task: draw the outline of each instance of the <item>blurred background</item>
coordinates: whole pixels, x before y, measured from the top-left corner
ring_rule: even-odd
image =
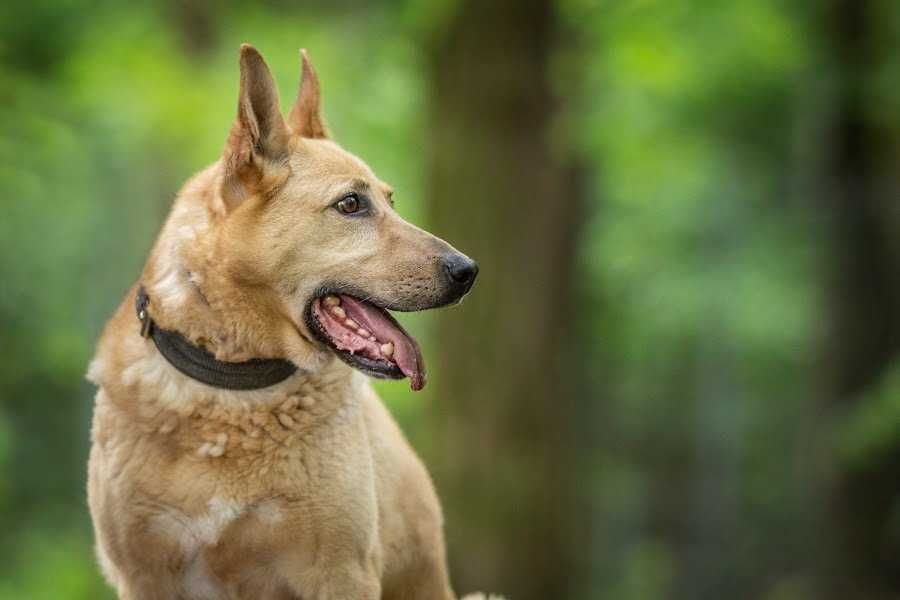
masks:
[[[457,591],[501,591],[513,599],[871,599],[900,598],[900,3],[892,0],[409,0],[305,2],[38,0],[2,3],[0,18],[0,599],[111,598],[95,567],[84,490],[93,387],[82,378],[100,329],[135,277],[177,190],[188,176],[218,158],[236,109],[238,43],[251,41],[265,54],[289,107],[299,78],[298,48],[308,48],[322,80],[326,118],[336,139],[397,188],[398,211],[478,259],[483,273],[471,296],[458,309],[401,317],[422,341],[431,376],[428,388],[414,396],[405,383],[378,383],[379,390],[429,467],[445,506],[450,564]]]

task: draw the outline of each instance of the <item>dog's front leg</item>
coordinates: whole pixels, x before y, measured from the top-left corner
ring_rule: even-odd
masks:
[[[327,564],[323,561],[318,561],[316,566],[287,576],[288,581],[294,592],[305,600],[343,600],[347,599],[362,600],[379,600],[381,596],[381,584],[374,557],[366,560]]]
[[[140,576],[126,582],[122,582],[117,586],[117,593],[119,600],[168,600],[179,597],[176,589],[171,580],[167,577]]]
[[[289,584],[293,591],[304,600],[380,600],[383,566],[374,467],[366,426],[359,404],[353,400],[333,419],[304,438],[289,462],[281,467],[282,476],[280,484],[292,487],[297,495],[283,508],[284,519],[277,525],[284,545],[276,564],[277,571]]]
[[[309,600],[381,600],[381,577],[383,569],[374,507],[357,497],[346,495],[342,504],[331,498],[322,498],[293,523],[284,531],[291,531],[292,543],[276,562],[276,569],[298,597]]]

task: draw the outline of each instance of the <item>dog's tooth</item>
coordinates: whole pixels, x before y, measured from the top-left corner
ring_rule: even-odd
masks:
[[[372,342],[376,342],[377,340],[375,336],[374,335],[370,335],[368,339],[368,340]]]
[[[330,310],[332,314],[336,317],[340,319],[346,319],[346,313],[342,307],[338,306],[333,306]]]
[[[368,338],[370,336],[370,332],[362,328],[361,328],[357,330],[358,335],[364,338]]]
[[[331,295],[327,295],[323,300],[323,304],[327,307],[331,307],[340,305],[341,301],[337,296]]]
[[[348,327],[352,329],[356,329],[360,326],[357,322],[350,318],[347,318],[344,322],[344,324]]]
[[[382,354],[386,357],[390,358],[392,356],[394,349],[394,345],[391,341],[380,346],[380,350]]]

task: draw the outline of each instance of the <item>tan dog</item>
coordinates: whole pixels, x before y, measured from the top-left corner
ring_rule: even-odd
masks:
[[[101,568],[122,599],[454,599],[446,571],[441,510],[427,473],[361,372],[384,377],[409,377],[414,389],[424,386],[424,365],[416,344],[383,309],[420,310],[458,302],[471,286],[477,272],[476,264],[444,242],[404,221],[392,209],[391,190],[362,162],[328,139],[319,110],[319,84],[304,52],[300,93],[286,123],[280,111],[274,82],[259,52],[247,44],[241,47],[239,113],[220,160],[191,179],[179,194],[140,278],[106,327],[87,376],[99,386],[94,413],[88,492]]]

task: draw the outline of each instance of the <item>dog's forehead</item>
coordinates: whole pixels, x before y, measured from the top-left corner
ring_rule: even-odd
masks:
[[[298,171],[313,174],[320,180],[333,182],[342,180],[351,181],[365,181],[369,186],[376,187],[388,195],[391,189],[389,185],[381,181],[366,163],[331,140],[301,138],[295,145],[291,160],[293,165]]]

